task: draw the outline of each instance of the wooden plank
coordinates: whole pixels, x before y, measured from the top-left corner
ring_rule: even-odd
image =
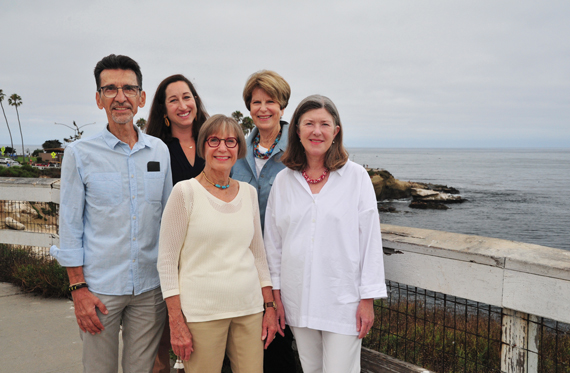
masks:
[[[59,237],[57,234],[49,233],[45,233],[31,232],[16,230],[7,230],[0,230],[0,243],[22,245],[26,246],[49,247],[53,245],[59,245]]]
[[[538,317],[533,315],[529,315],[528,336],[528,366],[527,373],[538,373],[538,358],[539,336],[539,321]]]
[[[411,252],[403,252],[403,254],[395,254],[384,257],[386,279],[401,283],[451,295],[473,300],[500,307],[502,305],[503,269],[491,266]]]
[[[502,331],[501,336],[502,340],[501,355],[501,371],[508,373],[527,373],[527,361],[528,331],[528,315],[523,313],[508,309],[503,309],[502,326]]]
[[[568,309],[570,302],[570,281],[537,275],[508,270],[505,271],[503,305],[504,307],[570,324],[570,313]]]
[[[59,203],[60,197],[59,179],[12,178],[0,177],[0,200],[23,201],[46,202],[52,202]]]
[[[544,276],[570,280],[570,251],[514,241],[493,238],[414,228],[404,227],[382,224],[383,245],[387,248],[430,255],[505,268]]]
[[[431,373],[430,371],[406,362],[399,360],[379,352],[363,347],[361,350],[361,372],[364,373]]]

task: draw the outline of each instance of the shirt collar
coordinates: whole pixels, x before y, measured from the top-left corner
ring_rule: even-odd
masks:
[[[342,177],[346,170],[348,163],[352,161],[348,160],[347,161],[344,166],[341,167],[341,168],[331,172],[337,172],[341,177]]]
[[[133,147],[132,151],[142,148],[147,147],[152,148],[151,144],[147,140],[138,127],[133,125],[133,127],[137,133],[137,138],[138,138],[137,142]],[[109,148],[114,149],[116,145],[122,142],[113,134],[109,131],[108,124],[103,132],[103,136],[104,140],[109,147]]]
[[[280,140],[277,144],[276,147],[275,152],[282,151],[280,150],[285,151],[286,148],[288,143],[288,131],[289,133],[288,123],[284,121],[280,121],[280,123],[282,131]]]

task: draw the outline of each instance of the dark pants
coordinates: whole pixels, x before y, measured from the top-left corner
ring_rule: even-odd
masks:
[[[264,352],[264,373],[296,373],[296,366],[295,353],[292,348],[293,335],[288,325],[287,324],[284,331],[285,333],[285,337],[283,337],[279,334],[275,334],[275,338]]]

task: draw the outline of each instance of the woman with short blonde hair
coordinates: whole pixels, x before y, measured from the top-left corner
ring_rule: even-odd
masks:
[[[291,91],[289,84],[276,71],[262,70],[251,75],[246,82],[243,92],[243,99],[255,126],[247,141],[247,152],[245,158],[238,160],[232,171],[232,177],[250,184],[258,191],[258,199],[261,217],[262,231],[264,226],[267,201],[273,182],[277,174],[285,167],[280,160],[287,146],[289,129],[289,124],[281,119],[288,104]],[[276,297],[277,313],[280,329],[274,341],[265,352],[264,361],[264,371],[272,373],[285,373],[294,372],[296,368],[295,354],[292,348],[293,337],[289,327],[285,325],[283,310],[280,299]]]

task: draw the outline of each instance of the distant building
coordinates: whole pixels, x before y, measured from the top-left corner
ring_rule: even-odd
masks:
[[[64,149],[65,148],[49,148],[51,149],[46,149],[45,148],[44,153],[39,153],[38,157],[41,159],[42,163],[61,163],[63,155]],[[55,153],[55,159],[52,154],[52,153]]]

